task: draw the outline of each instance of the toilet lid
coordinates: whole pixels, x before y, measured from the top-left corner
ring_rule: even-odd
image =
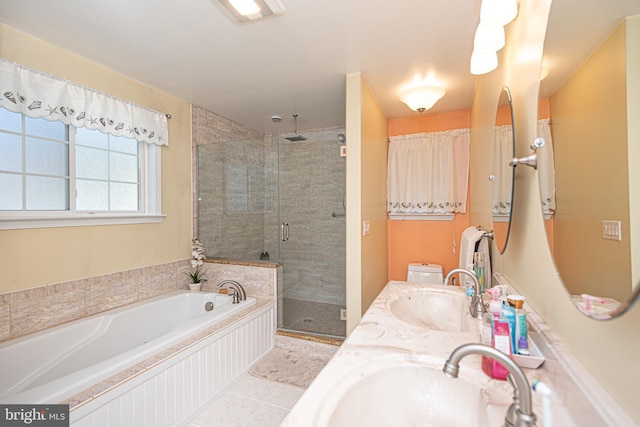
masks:
[[[434,273],[441,273],[442,271],[442,267],[441,265],[426,263],[410,263],[409,266],[409,271],[421,272]]]

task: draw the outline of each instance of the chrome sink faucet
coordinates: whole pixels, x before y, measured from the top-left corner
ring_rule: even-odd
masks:
[[[449,287],[451,276],[456,273],[468,275],[473,280],[475,292],[471,300],[469,309],[470,313],[474,318],[478,319],[482,319],[487,310],[482,297],[480,293],[480,286],[476,275],[472,272],[463,268],[455,268],[448,272],[444,280],[444,285]]]
[[[237,303],[240,301],[246,300],[246,293],[244,289],[237,281],[231,280],[224,280],[217,284],[217,288],[221,288],[225,287],[231,289],[233,292],[233,303]]]
[[[455,349],[450,355],[443,368],[443,372],[447,375],[453,378],[458,378],[460,360],[469,354],[479,354],[495,360],[502,364],[509,372],[509,380],[514,387],[514,401],[510,406],[505,417],[505,427],[531,427],[535,425],[536,421],[536,416],[533,411],[531,389],[528,381],[524,373],[521,369],[510,357],[498,350],[488,345],[471,343],[462,345]]]

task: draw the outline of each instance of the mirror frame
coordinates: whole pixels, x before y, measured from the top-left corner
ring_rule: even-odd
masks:
[[[511,189],[508,218],[504,221],[496,221],[496,216],[493,212],[493,205],[492,208],[492,220],[494,235],[494,244],[499,254],[504,254],[508,245],[513,217],[513,208],[515,185],[515,168],[508,165],[508,170],[510,171]],[[509,105],[509,115],[512,134],[511,143],[511,154],[507,157],[509,162],[515,155],[515,149],[516,145],[514,112],[513,99],[509,87],[505,85],[501,90],[498,99],[496,111],[496,115],[494,129],[494,159],[496,150],[495,137],[496,130],[498,126],[508,126],[509,122],[502,125],[498,125],[498,119],[501,117],[500,112],[502,106]],[[503,244],[501,240],[501,233],[497,233],[497,225],[507,221],[506,235],[504,235]],[[492,196],[497,184],[494,174],[489,178],[492,182]],[[507,103],[501,104],[502,99],[505,94]]]

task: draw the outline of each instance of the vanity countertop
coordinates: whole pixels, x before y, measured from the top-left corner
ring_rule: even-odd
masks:
[[[441,370],[451,351],[460,345],[471,342],[480,342],[480,321],[473,319],[475,327],[467,332],[446,332],[413,325],[397,318],[390,310],[390,301],[404,293],[409,294],[423,288],[430,288],[437,291],[462,292],[459,288],[391,281],[384,288],[338,351],[312,383],[282,423],[282,427],[325,426],[327,421],[327,414],[340,398],[345,383],[357,381],[369,372],[366,367],[375,365],[380,361],[390,361],[395,364],[409,364],[417,362]],[[460,377],[482,388],[488,409],[489,425],[496,426],[502,425],[506,411],[511,402],[512,389],[508,382],[491,379],[482,372],[480,355],[472,355],[463,359],[460,364]],[[553,417],[556,426],[579,426],[559,398],[552,399]],[[557,374],[545,368],[546,362],[538,369],[523,369],[530,383],[536,378],[554,389]],[[542,397],[533,392],[533,407],[538,419],[538,425],[542,427]],[[389,400],[387,407],[370,407],[370,411],[389,411],[395,403]],[[464,402],[455,402],[455,405],[464,405]],[[536,334],[534,326],[532,333]],[[404,395],[397,398],[404,399]]]

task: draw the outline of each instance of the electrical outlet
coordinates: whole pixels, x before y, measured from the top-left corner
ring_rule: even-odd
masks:
[[[622,240],[621,235],[621,221],[602,220],[603,232],[603,238],[605,239],[621,241]]]
[[[341,308],[340,311],[340,320],[345,320],[347,319],[346,314],[346,308]]]

